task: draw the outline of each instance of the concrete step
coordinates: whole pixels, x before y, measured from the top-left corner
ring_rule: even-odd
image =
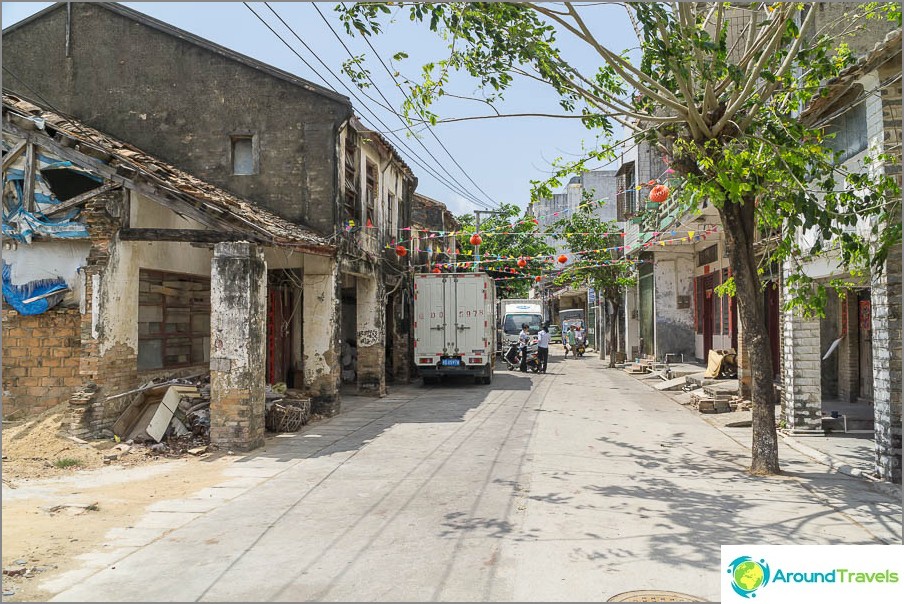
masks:
[[[654,388],[659,391],[675,391],[680,390],[684,387],[686,382],[684,377],[678,377],[656,384],[654,384]]]

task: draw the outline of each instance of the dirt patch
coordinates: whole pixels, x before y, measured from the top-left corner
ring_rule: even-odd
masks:
[[[189,497],[195,492],[223,481],[223,470],[234,460],[234,456],[204,459],[190,458],[160,461],[140,467],[103,467],[92,470],[66,471],[67,475],[21,481],[15,489],[3,484],[2,545],[2,567],[13,573],[26,569],[23,574],[16,576],[3,575],[4,601],[46,601],[55,594],[40,591],[40,583],[81,566],[79,555],[115,547],[116,541],[107,537],[110,529],[131,527],[142,517],[147,506],[157,501]]]
[[[159,455],[147,447],[135,446],[124,452],[114,440],[77,441],[66,437],[60,430],[68,402],[18,425],[4,424],[2,434],[2,529],[3,599],[11,601],[45,601],[54,595],[40,590],[38,586],[45,580],[82,565],[77,556],[117,545],[106,537],[111,529],[131,527],[144,513],[145,508],[156,501],[189,497],[201,489],[223,481],[222,471],[235,457],[219,453],[207,454],[203,458],[188,456],[176,458]]]
[[[17,480],[43,478],[71,475],[74,471],[95,469],[110,465],[129,467],[157,463],[165,459],[178,456],[164,456],[145,446],[123,447],[118,451],[117,442],[112,439],[99,439],[84,441],[65,436],[61,428],[69,402],[65,402],[24,423],[13,425],[4,424],[2,432],[2,467],[4,483],[15,485]]]

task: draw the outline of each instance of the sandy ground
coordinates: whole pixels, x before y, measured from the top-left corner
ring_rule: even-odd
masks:
[[[77,443],[58,434],[62,409],[50,411],[25,424],[3,428],[2,543],[3,601],[44,601],[53,595],[39,591],[38,583],[57,574],[80,566],[79,555],[115,545],[106,538],[110,529],[130,527],[142,515],[145,508],[155,501],[185,497],[223,480],[222,471],[235,457],[218,453],[201,458],[191,457],[171,459],[149,455],[144,448],[135,448],[118,459],[105,462],[104,457],[111,454],[116,443],[106,440]],[[61,459],[77,459],[78,465],[62,468],[53,464]]]

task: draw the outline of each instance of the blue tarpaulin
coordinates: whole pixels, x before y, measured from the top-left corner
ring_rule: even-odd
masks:
[[[43,215],[62,203],[54,194],[41,171],[54,170],[69,170],[102,184],[102,179],[94,174],[75,165],[68,161],[38,153],[36,159],[34,202],[34,211],[29,211],[23,206],[24,192],[24,175],[25,161],[24,157],[17,158],[3,174],[3,220],[2,235],[21,242],[30,243],[34,234],[57,238],[87,238],[89,235],[85,225],[74,221],[81,210],[74,208],[51,219]],[[7,140],[3,140],[1,145],[8,151],[14,146]]]
[[[3,261],[2,274],[2,293],[7,304],[23,315],[37,315],[45,312],[59,303],[63,298],[68,287],[62,278],[45,279],[33,281],[22,285],[12,285],[11,280],[11,265]],[[34,298],[39,298],[30,302],[24,302]]]

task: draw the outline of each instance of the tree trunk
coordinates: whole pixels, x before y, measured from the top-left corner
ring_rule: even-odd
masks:
[[[771,353],[760,282],[753,245],[755,230],[755,208],[753,199],[746,199],[743,205],[727,202],[720,212],[726,236],[727,249],[736,287],[736,300],[738,316],[742,329],[743,345],[748,352],[751,376],[752,420],[752,454],[751,473],[758,475],[780,474],[775,423],[775,397]]]
[[[609,326],[609,368],[615,368],[616,360],[615,354],[618,349],[617,332],[617,324],[619,313],[619,302],[610,299],[609,301],[612,305],[613,309],[612,319]]]

